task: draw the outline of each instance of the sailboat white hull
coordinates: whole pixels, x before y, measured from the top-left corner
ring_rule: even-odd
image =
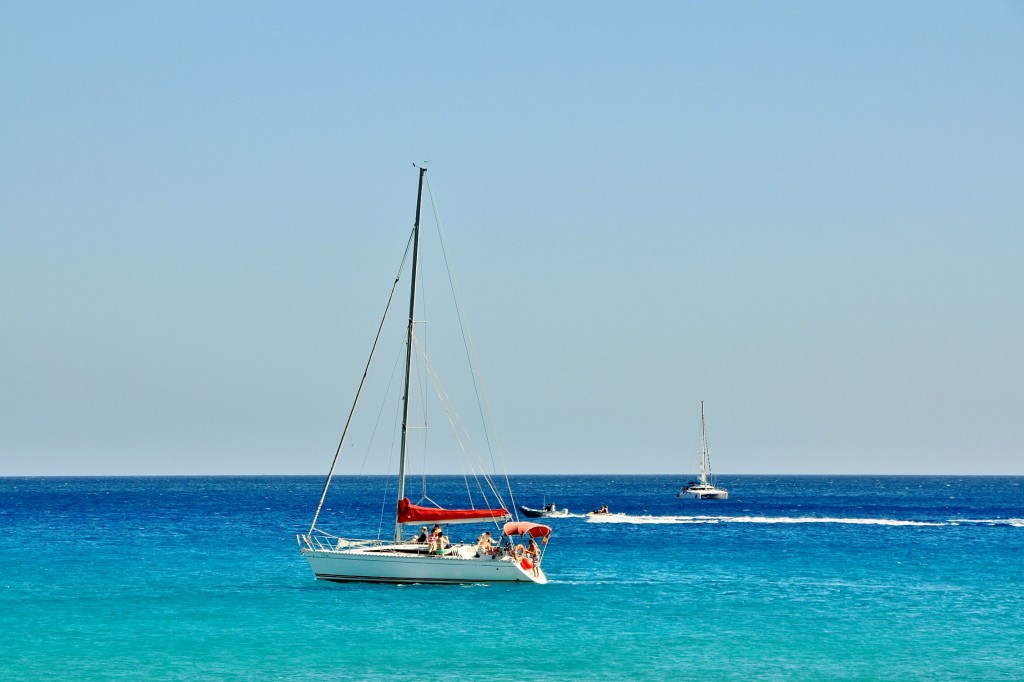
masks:
[[[460,545],[451,548],[448,554],[441,556],[407,551],[397,546],[331,550],[302,547],[301,552],[307,560],[317,579],[335,582],[436,583],[534,582],[545,585],[547,578],[540,568],[525,569],[510,556],[501,554],[477,556],[474,546]]]

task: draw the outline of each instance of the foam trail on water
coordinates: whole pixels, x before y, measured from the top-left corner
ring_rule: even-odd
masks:
[[[937,527],[965,525],[1024,528],[1024,519],[1019,518],[997,519],[951,519],[944,521],[930,521],[876,518],[840,517],[747,516],[699,515],[634,515],[618,513],[585,516],[588,522],[596,523],[641,524],[707,524],[730,523],[769,524],[832,524],[916,527]]]
[[[1007,519],[950,519],[950,525],[976,525],[999,526],[1009,526],[1019,528],[1024,528],[1024,519],[1016,518],[1011,518]]]

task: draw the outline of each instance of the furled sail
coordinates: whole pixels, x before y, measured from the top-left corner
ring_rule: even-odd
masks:
[[[493,509],[445,509],[415,505],[410,502],[408,498],[402,498],[398,504],[398,522],[403,524],[422,523],[442,523],[453,524],[478,522],[492,519],[499,520],[507,520],[511,518],[509,513],[505,508]]]

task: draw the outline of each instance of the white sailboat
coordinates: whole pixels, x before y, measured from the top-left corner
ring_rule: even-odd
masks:
[[[701,401],[701,428],[702,454],[700,464],[699,480],[689,482],[683,486],[677,495],[676,498],[702,500],[706,499],[723,500],[728,499],[728,490],[716,486],[711,475],[709,453],[704,410],[704,401]]]
[[[517,582],[547,583],[547,578],[541,567],[551,529],[545,525],[514,520],[507,510],[515,504],[505,504],[491,476],[481,471],[465,478],[481,483],[480,496],[488,508],[473,508],[463,509],[443,509],[426,496],[424,475],[424,500],[414,504],[406,496],[406,468],[409,446],[409,430],[416,427],[409,424],[410,376],[414,353],[420,350],[415,330],[417,307],[417,282],[420,251],[420,219],[426,168],[419,168],[415,223],[410,237],[411,259],[409,316],[406,331],[404,374],[401,414],[401,433],[397,479],[397,494],[393,497],[385,496],[385,506],[393,511],[394,535],[386,541],[380,538],[346,538],[331,534],[318,526],[330,486],[384,326],[382,320],[330,469],[309,532],[297,536],[301,555],[305,557],[317,579],[336,582],[436,583]],[[497,544],[490,545],[490,531],[483,542],[452,542],[446,537],[449,524],[487,524],[496,530]],[[410,525],[415,532],[433,524],[439,535],[408,536],[404,528]],[[512,495],[506,474],[504,478],[510,502]],[[392,297],[400,279],[396,278],[392,287]]]

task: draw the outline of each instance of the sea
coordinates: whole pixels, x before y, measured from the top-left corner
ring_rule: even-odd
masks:
[[[703,502],[675,498],[687,476],[512,476],[515,505],[568,507],[572,515],[548,521],[553,530],[543,563],[549,584],[414,585],[335,584],[316,581],[298,550],[296,534],[307,531],[325,480],[321,477],[170,477],[0,478],[0,680],[1024,680],[1024,477],[721,476],[731,499]],[[383,511],[380,477],[338,478],[332,487],[318,526],[352,536],[378,534]],[[429,479],[431,500],[465,484],[459,477]],[[452,526],[449,535],[477,536],[481,528]],[[605,503],[611,510],[605,517],[585,514]]]

